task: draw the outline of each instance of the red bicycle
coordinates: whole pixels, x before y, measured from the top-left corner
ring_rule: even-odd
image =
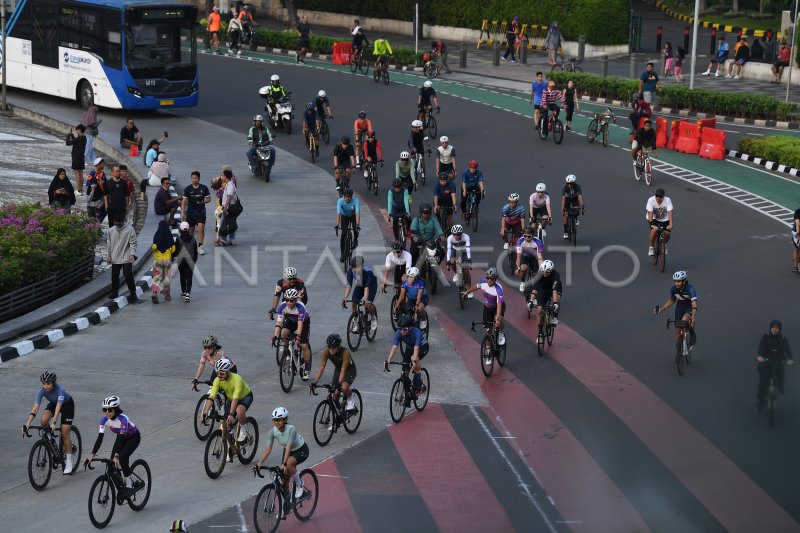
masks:
[[[556,144],[560,144],[563,140],[564,130],[563,124],[557,116],[555,111],[551,111],[547,108],[542,108],[540,123],[538,129],[540,139],[544,141],[547,140],[548,132],[553,131],[553,138]]]

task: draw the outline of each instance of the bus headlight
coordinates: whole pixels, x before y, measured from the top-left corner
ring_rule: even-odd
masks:
[[[139,98],[142,98],[142,96],[141,92],[137,89],[133,87],[128,86],[127,89],[128,92]]]

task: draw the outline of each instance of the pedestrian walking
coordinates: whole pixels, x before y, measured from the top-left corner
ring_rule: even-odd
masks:
[[[95,104],[86,109],[81,119],[81,123],[84,127],[87,141],[84,154],[85,161],[91,163],[97,156],[97,155],[94,149],[94,140],[99,134],[98,125],[103,122],[98,116],[99,109]],[[81,182],[78,188],[80,189]]]
[[[683,62],[685,58],[686,54],[686,50],[681,46],[677,46],[677,53],[674,62],[674,66],[673,70],[676,82],[679,83],[684,83],[684,79],[682,75],[682,70]]]
[[[196,237],[198,248],[198,252],[201,256],[205,254],[203,247],[206,219],[206,204],[210,203],[211,199],[210,192],[207,186],[200,183],[200,171],[193,171],[191,175],[191,184],[184,189],[181,207],[181,215],[182,221],[187,222],[190,228],[189,232],[191,236]]]
[[[563,38],[557,21],[553,21],[547,33],[545,41],[545,46],[548,51],[548,65],[556,65],[556,51],[560,48],[563,41]]]
[[[88,200],[87,203],[87,212],[90,217],[96,219],[102,223],[106,216],[104,197],[107,180],[104,170],[105,163],[102,158],[98,157],[93,161],[94,167],[90,173],[86,183]]]
[[[128,173],[128,169],[126,165],[120,163],[119,168],[121,178],[127,185],[129,196],[129,208],[126,214],[126,221],[133,226],[135,198],[135,186],[134,182]]]
[[[643,99],[649,104],[653,103],[656,93],[661,91],[661,82],[657,74],[654,70],[654,64],[651,62],[647,63],[645,72],[640,76],[639,93],[641,93]]]
[[[674,67],[674,54],[671,42],[667,41],[664,46],[662,50],[664,61],[664,76],[667,77],[672,75]]]
[[[71,207],[76,203],[75,191],[70,181],[64,168],[59,168],[50,184],[48,191],[48,203],[51,209],[65,209],[68,213]]]
[[[78,195],[83,195],[83,171],[86,165],[85,160],[86,148],[88,141],[85,135],[86,127],[80,123],[75,128],[71,128],[66,137],[66,145],[72,146],[71,155],[71,165],[75,178]]]
[[[519,18],[518,16],[514,16],[507,26],[505,34],[507,43],[507,47],[502,58],[504,61],[508,61],[508,57],[510,54],[512,63],[516,63],[515,50],[515,44],[519,34],[519,29],[518,22]]]
[[[216,47],[216,54],[221,54],[219,43],[219,32],[221,24],[221,17],[217,6],[212,6],[212,10],[208,17],[207,26],[207,30],[210,36],[210,42],[207,44],[206,51],[211,53],[211,46]]]
[[[441,63],[441,68],[444,68],[446,73],[453,73],[449,66],[447,62],[448,54],[448,49],[446,44],[441,40],[433,40],[431,43],[431,51],[433,57],[439,56]]]
[[[298,51],[296,55],[296,62],[300,63],[304,63],[304,59],[310,47],[310,35],[311,28],[306,15],[303,15],[300,23],[297,25],[296,30],[298,34]]]
[[[222,188],[223,192],[222,201],[222,214],[219,233],[221,246],[235,246],[236,230],[238,229],[237,218],[231,210],[232,205],[238,203],[238,196],[236,186],[232,180],[233,175],[231,170],[226,169],[222,175]]]
[[[190,297],[193,281],[193,272],[198,256],[199,247],[197,242],[190,232],[190,226],[188,222],[181,222],[179,229],[180,231],[178,238],[175,243],[176,247],[175,255],[179,273],[181,289],[181,296],[186,303],[190,303]]]
[[[136,293],[136,288],[133,276],[132,265],[136,258],[137,235],[133,227],[125,223],[124,218],[117,215],[114,225],[109,231],[108,242],[108,254],[105,259],[107,263],[111,265],[111,272],[112,282],[110,298],[115,300],[118,296],[120,270],[123,274],[130,293],[128,299],[129,303],[140,303]]]
[[[229,43],[228,54],[240,56],[241,54],[241,39],[243,32],[243,26],[241,21],[238,17],[235,10],[231,12],[232,17],[228,26],[228,39]]]
[[[566,114],[565,119],[565,126],[567,131],[572,131],[571,124],[574,111],[579,109],[578,101],[576,98],[576,88],[573,80],[569,80],[566,88],[564,92],[565,100],[565,110]]]
[[[109,218],[109,228],[113,226],[116,216],[121,215],[124,219],[130,209],[131,197],[127,181],[122,180],[120,170],[117,164],[112,167],[112,179],[107,181],[104,193],[104,206]]]
[[[152,246],[154,262],[151,271],[152,280],[151,291],[151,299],[154,304],[159,304],[158,293],[162,292],[166,301],[171,300],[170,288],[172,257],[176,250],[175,242],[168,224],[162,220],[159,225],[153,238],[153,242]]]

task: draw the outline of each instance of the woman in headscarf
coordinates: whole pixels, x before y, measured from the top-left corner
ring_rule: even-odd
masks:
[[[556,64],[556,52],[560,47],[563,40],[557,21],[553,21],[549,29],[548,30],[545,42],[545,46],[548,50],[548,63],[552,65]]]
[[[160,187],[162,178],[170,178],[170,171],[169,162],[163,152],[158,154],[156,161],[154,161],[150,167],[148,174],[149,181],[149,185],[153,187]]]
[[[48,191],[48,203],[52,209],[64,209],[68,211],[76,202],[75,192],[73,186],[70,181],[64,168],[59,168],[50,184]]]
[[[174,239],[169,226],[166,221],[161,220],[154,236],[152,246],[154,262],[151,272],[152,277],[151,296],[153,304],[159,304],[158,293],[160,290],[167,301],[171,300],[170,289],[170,285],[172,258],[176,250]]]

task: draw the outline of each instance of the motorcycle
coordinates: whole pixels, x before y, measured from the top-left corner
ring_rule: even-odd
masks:
[[[270,181],[272,162],[271,164],[271,151],[269,142],[265,142],[260,144],[256,145],[256,167],[252,169],[253,172],[256,177],[263,177],[267,183]]]
[[[281,97],[275,101],[274,106],[270,106],[269,101],[265,105],[264,109],[268,116],[269,122],[273,129],[282,128],[289,135],[292,130],[292,120],[294,116],[294,106],[291,96],[291,91],[286,96]],[[269,100],[269,86],[264,86],[259,91],[260,96],[265,100]]]
[[[257,34],[255,28],[253,24],[246,24],[243,30],[241,39],[241,44],[244,48],[245,45],[248,46],[250,51],[256,51],[259,43]]]

